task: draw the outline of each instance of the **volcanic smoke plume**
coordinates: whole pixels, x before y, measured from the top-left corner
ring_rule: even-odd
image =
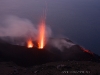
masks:
[[[31,38],[31,41],[36,41],[41,42],[45,40],[43,40],[45,37],[46,42],[47,40],[51,35],[51,31],[50,27],[44,25],[45,23],[43,21],[37,25],[32,24],[32,22],[27,19],[23,18],[21,18],[14,16],[8,16],[4,21],[2,26],[0,26],[0,35],[1,39],[9,43],[17,45],[21,45],[24,46],[28,39],[29,41]],[[39,44],[39,48],[41,45],[42,44]],[[44,29],[42,28],[45,27]],[[45,30],[45,34],[44,32]]]

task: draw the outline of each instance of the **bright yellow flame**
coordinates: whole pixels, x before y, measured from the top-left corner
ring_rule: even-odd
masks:
[[[33,48],[34,45],[33,44],[32,39],[29,39],[27,43],[27,47],[29,48]]]
[[[45,42],[44,38],[45,40],[45,21],[42,20],[42,21],[39,26],[39,42],[38,43],[39,47],[37,48],[42,49],[43,49],[44,45],[44,40]]]

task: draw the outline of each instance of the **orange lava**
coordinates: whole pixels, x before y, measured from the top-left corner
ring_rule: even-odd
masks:
[[[81,47],[82,50],[87,53],[92,54],[93,54],[93,53],[86,49]]]
[[[94,54],[88,50],[85,49],[84,52],[86,52],[92,54]]]
[[[45,20],[42,20],[39,26],[39,35],[38,39],[39,37],[38,42],[38,47],[39,49],[43,49],[45,42],[44,44],[45,40]]]
[[[34,45],[33,44],[32,39],[29,39],[27,43],[27,47],[29,48],[33,48]]]

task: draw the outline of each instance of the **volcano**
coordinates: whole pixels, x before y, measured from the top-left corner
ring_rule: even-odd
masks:
[[[6,41],[1,38],[0,41],[0,58],[2,62],[2,60],[5,61],[12,61],[17,64],[21,66],[29,66],[34,65],[41,64],[49,62],[65,61],[71,60],[80,61],[95,61],[99,62],[100,60],[100,56],[99,56],[96,54],[78,45],[73,43],[71,40],[64,38],[50,38],[46,44],[43,49],[39,49],[36,47],[30,48],[26,48],[28,47],[24,45],[22,46],[23,45],[18,45],[10,43],[6,40]],[[17,40],[21,41],[23,40],[19,39]],[[11,41],[11,39],[8,40]],[[34,41],[33,42],[35,45]]]

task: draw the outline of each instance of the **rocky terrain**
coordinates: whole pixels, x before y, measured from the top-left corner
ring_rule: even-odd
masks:
[[[52,62],[39,65],[32,66],[28,67],[22,67],[17,65],[12,62],[2,62],[4,61],[0,62],[0,75],[100,75],[100,63],[98,62],[84,61],[73,61],[59,62]]]

